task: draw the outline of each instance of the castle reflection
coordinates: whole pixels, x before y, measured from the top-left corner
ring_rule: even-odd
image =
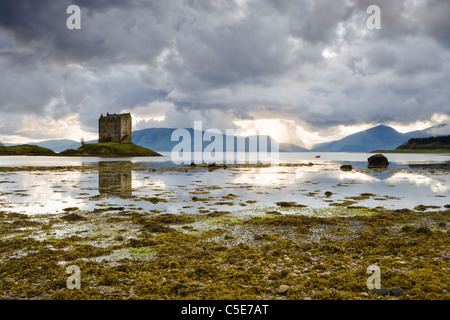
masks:
[[[99,168],[98,172],[99,176],[99,191],[100,195],[115,197],[122,197],[120,198],[130,197],[132,194],[132,176],[131,161],[121,161],[119,162],[99,162]]]

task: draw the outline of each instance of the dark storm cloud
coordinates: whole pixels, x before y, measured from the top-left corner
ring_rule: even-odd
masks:
[[[95,131],[98,114],[136,108],[158,101],[173,102],[176,116],[191,120],[193,115],[201,117],[208,110],[213,115],[223,114],[227,122],[235,118],[246,119],[264,113],[298,121],[319,128],[335,125],[396,121],[405,123],[429,119],[435,113],[448,114],[450,73],[449,57],[450,39],[450,1],[441,0],[416,1],[360,0],[259,0],[212,1],[108,0],[41,0],[1,0],[0,5],[0,113],[4,119],[22,114],[44,114],[53,118],[61,118],[70,113],[78,113],[84,127]],[[78,4],[82,12],[82,30],[66,29],[67,5]],[[366,29],[367,6],[380,5],[382,30]],[[8,126],[0,120],[4,132]]]

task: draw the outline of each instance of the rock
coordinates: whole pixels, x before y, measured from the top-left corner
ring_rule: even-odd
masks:
[[[341,165],[340,170],[343,171],[352,171],[353,169],[354,168],[350,165]]]
[[[329,191],[326,191],[325,194],[325,196],[330,197],[333,193]]]
[[[360,295],[362,298],[368,298],[369,296],[369,294],[365,292],[361,292]]]
[[[381,154],[377,154],[368,158],[368,168],[383,168],[388,167],[389,163],[388,159],[385,156]]]
[[[6,277],[4,280],[5,283],[7,284],[11,284],[15,283],[15,280],[9,277]]]
[[[301,241],[298,245],[300,249],[304,250],[308,250],[312,248],[312,242],[308,241]]]
[[[288,292],[286,291],[290,288],[289,287],[288,285],[280,285],[278,289],[277,288],[277,293],[282,294],[286,292]]]
[[[308,273],[310,270],[308,268],[304,268],[302,272],[304,273]]]
[[[402,293],[402,289],[398,287],[394,287],[396,288],[392,288],[389,290],[389,294],[392,296],[399,297]]]
[[[379,289],[373,289],[370,291],[374,294],[383,295],[383,296],[388,294],[389,292],[389,291],[386,287],[382,287]]]
[[[231,257],[233,258],[229,258],[228,261],[230,264],[234,264],[239,262],[239,258],[235,257]]]

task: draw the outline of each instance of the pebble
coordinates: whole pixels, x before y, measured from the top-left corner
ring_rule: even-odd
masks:
[[[228,261],[230,264],[234,264],[239,262],[239,258],[233,257],[231,258],[229,258]]]
[[[289,288],[289,286],[287,285],[280,285],[278,289],[277,290],[278,293],[281,294],[286,293]]]
[[[389,294],[392,296],[399,297],[402,293],[402,289],[398,287],[394,287],[396,288],[392,288],[389,290]]]
[[[15,280],[9,277],[8,277],[4,279],[4,282],[7,284],[11,284],[15,282]]]
[[[379,289],[373,289],[370,291],[374,294],[383,295],[385,295],[389,293],[389,291],[386,287],[382,287]]]
[[[308,273],[310,270],[308,268],[304,268],[302,272],[304,273]]]
[[[304,250],[308,250],[312,248],[312,242],[308,241],[303,241],[298,244],[299,248]]]

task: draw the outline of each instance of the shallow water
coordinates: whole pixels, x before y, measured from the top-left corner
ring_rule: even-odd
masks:
[[[442,207],[450,203],[450,187],[449,155],[407,154],[386,154],[391,164],[387,170],[367,170],[367,158],[372,154],[362,153],[280,153],[280,165],[264,166],[253,165],[233,166],[211,170],[206,167],[176,166],[170,160],[170,154],[165,152],[164,157],[148,158],[45,157],[8,156],[0,158],[0,211],[9,211],[30,214],[49,214],[63,212],[69,208],[91,211],[102,208],[134,210],[145,212],[188,213],[226,211],[248,214],[257,213],[263,210],[283,210],[275,203],[283,201],[306,205],[305,209],[294,208],[294,210],[315,210],[339,208],[336,204],[373,207],[381,206],[389,209],[412,208],[421,205]],[[351,164],[355,170],[345,173],[338,168],[343,164]],[[326,190],[333,193],[329,196],[325,195]]]

